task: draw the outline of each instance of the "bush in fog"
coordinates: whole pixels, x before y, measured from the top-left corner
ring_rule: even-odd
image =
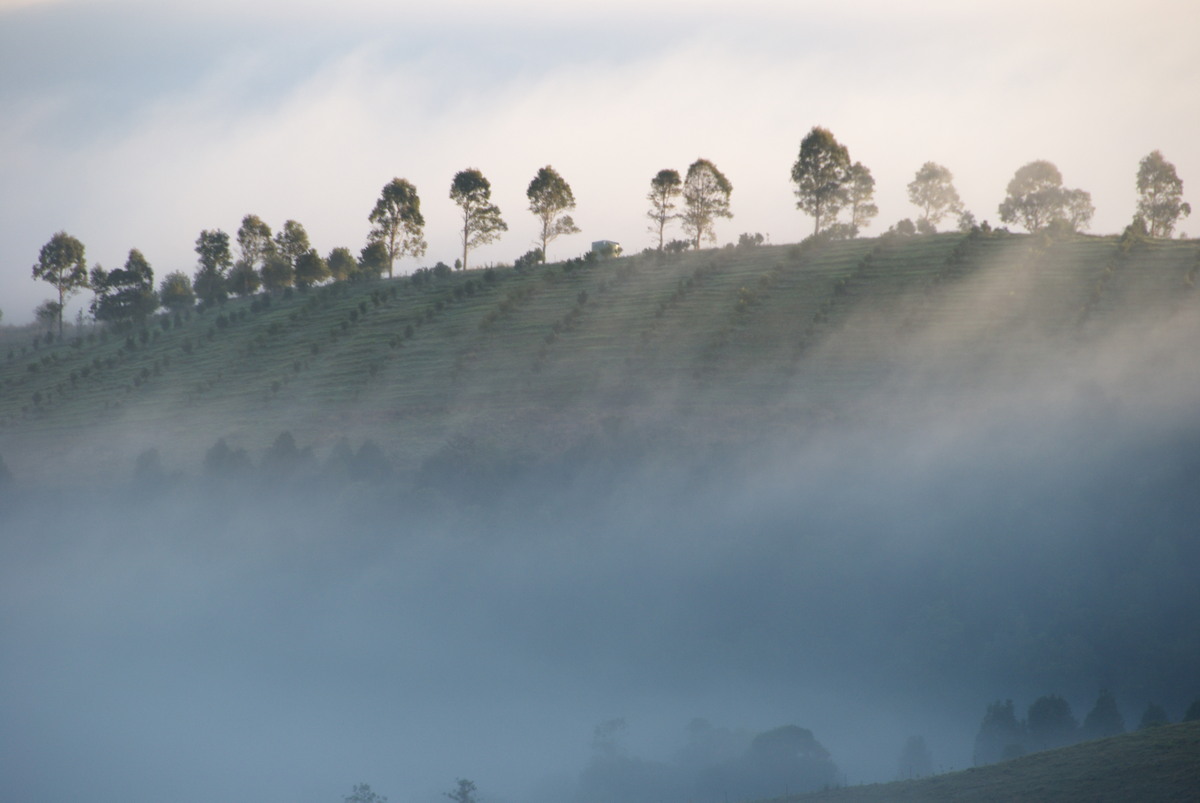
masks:
[[[369,784],[356,784],[353,788],[352,794],[343,797],[344,803],[387,803],[387,797],[374,793]]]
[[[215,478],[234,476],[248,471],[253,467],[244,449],[231,449],[222,437],[206,453],[204,460],[204,470],[206,475]]]
[[[1082,736],[1086,739],[1092,739],[1103,738],[1124,733],[1126,729],[1125,722],[1117,706],[1114,696],[1106,689],[1102,689],[1099,693],[1096,703],[1085,717],[1082,728]]]
[[[1051,749],[1078,742],[1078,724],[1067,701],[1061,696],[1052,694],[1040,697],[1030,706],[1026,724],[1027,746],[1033,750],[1042,750]]]
[[[465,779],[458,779],[456,783],[456,788],[450,792],[444,793],[444,796],[457,803],[477,803],[476,790],[476,786],[472,781]]]
[[[902,780],[926,777],[933,774],[933,765],[932,756],[923,736],[918,735],[907,738],[900,756],[896,778]]]
[[[1139,730],[1169,724],[1170,722],[1165,710],[1162,706],[1155,703],[1149,703],[1143,714],[1139,724]]]
[[[1016,720],[1014,704],[1011,700],[989,704],[975,741],[973,763],[978,766],[997,762],[1024,753],[1024,727]]]

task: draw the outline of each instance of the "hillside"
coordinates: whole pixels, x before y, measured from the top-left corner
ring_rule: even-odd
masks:
[[[1144,730],[1096,741],[1029,755],[1003,763],[917,780],[842,789],[777,799],[793,803],[935,803],[942,801],[1038,801],[1046,803],[1102,803],[1106,801],[1195,801],[1200,784],[1200,722],[1195,721]]]
[[[1052,351],[1078,347],[1135,322],[1160,321],[1194,305],[1200,246],[1196,241],[1145,241],[1124,245],[1115,237],[1075,237],[1057,242],[1019,234],[951,234],[703,251],[664,259],[649,256],[459,273],[418,283],[407,278],[330,286],[275,297],[232,300],[220,308],[162,317],[132,333],[72,332],[52,346],[11,329],[0,340],[0,452],[16,477],[106,475],[147,448],[158,448],[167,467],[191,473],[218,437],[256,457],[284,430],[323,456],[341,439],[376,442],[403,477],[451,444],[550,458],[599,440],[644,448],[651,442],[687,450],[706,450],[805,427],[849,408],[887,382],[922,382],[922,393],[935,400],[941,383],[960,390],[963,366],[1028,367]]]

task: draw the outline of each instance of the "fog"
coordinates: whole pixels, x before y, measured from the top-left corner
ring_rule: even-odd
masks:
[[[14,480],[0,495],[0,783],[5,799],[124,801],[338,801],[362,781],[393,801],[437,801],[460,778],[471,778],[487,802],[594,800],[583,784],[613,755],[649,766],[680,766],[698,717],[740,750],[757,734],[788,724],[808,729],[836,764],[836,784],[891,780],[905,739],[923,734],[938,770],[969,767],[974,736],[987,703],[1012,697],[1021,711],[1039,694],[1063,694],[1081,720],[1101,687],[1112,689],[1132,725],[1148,701],[1163,703],[1174,718],[1200,690],[1195,583],[1200,381],[1194,358],[1200,319],[1187,307],[1173,315],[1136,320],[1085,340],[1018,332],[1021,318],[996,312],[951,348],[947,332],[932,325],[892,353],[885,376],[810,425],[762,420],[760,437],[723,450],[611,450],[516,473],[488,489],[336,482],[315,474],[276,484],[202,475],[198,463],[173,482],[134,481],[133,467],[115,468],[110,486]],[[848,347],[877,309],[825,340],[814,362]],[[688,792],[688,799],[723,801],[731,790],[712,785]],[[618,720],[612,738],[593,744],[596,727]],[[973,288],[983,298],[994,291],[985,272]]]

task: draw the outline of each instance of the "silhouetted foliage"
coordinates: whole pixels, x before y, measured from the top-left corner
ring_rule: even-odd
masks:
[[[924,736],[914,735],[907,739],[901,751],[896,777],[899,780],[919,778],[933,775],[933,764],[932,755],[926,743]]]
[[[177,314],[184,310],[190,309],[195,305],[196,297],[190,281],[183,271],[174,271],[166,275],[160,284],[159,293],[159,299],[163,307]]]
[[[1099,693],[1096,702],[1085,718],[1082,727],[1082,736],[1086,739],[1092,739],[1103,738],[1120,734],[1126,732],[1125,722],[1118,708],[1113,694],[1108,689],[1102,689]]]
[[[370,784],[354,784],[352,794],[343,797],[344,803],[387,803],[387,798],[372,791]]]
[[[684,209],[680,216],[685,231],[690,233],[693,247],[699,249],[703,240],[716,241],[715,225],[717,218],[733,218],[730,209],[731,183],[713,163],[706,159],[698,159],[689,166],[682,190]]]
[[[1026,732],[1027,739],[1026,744],[1029,749],[1038,751],[1055,748],[1074,743],[1078,740],[1078,723],[1072,713],[1069,703],[1061,696],[1052,694],[1040,697],[1031,704],[1027,717]]]
[[[207,451],[204,460],[204,470],[208,476],[216,478],[226,478],[239,476],[249,471],[252,465],[244,449],[231,449],[222,437],[216,444]]]
[[[1139,723],[1139,730],[1165,725],[1171,722],[1165,710],[1161,705],[1152,702],[1147,705]]]
[[[1056,222],[1070,231],[1081,231],[1087,228],[1094,211],[1089,193],[1078,189],[1067,189],[1062,186],[1062,177],[1057,167],[1048,161],[1036,161],[1027,164],[1017,170],[1007,187],[1007,195],[999,207],[1001,222],[1021,224],[1030,233],[1039,231]]]
[[[368,242],[382,244],[385,256],[385,264],[389,278],[393,275],[394,262],[405,256],[421,257],[425,252],[427,246],[423,236],[424,219],[420,209],[420,198],[414,185],[406,179],[395,178],[382,188],[381,194],[368,218],[372,225]]]
[[[1024,729],[1016,718],[1014,706],[1011,700],[989,704],[975,741],[973,760],[975,765],[990,764],[1024,753]]]
[[[514,262],[514,268],[518,271],[522,271],[534,265],[544,262],[544,254],[540,248],[534,248],[517,258]]]
[[[159,299],[154,289],[152,269],[140,251],[131,248],[123,269],[107,272],[98,265],[91,272],[91,286],[95,294],[91,307],[91,311],[96,320],[119,324],[141,324],[159,307]]]
[[[802,140],[798,157],[792,168],[792,181],[796,184],[797,208],[815,218],[813,234],[819,234],[824,226],[831,224],[848,200],[847,187],[850,177],[851,164],[847,148],[836,140],[830,130],[815,126]]]
[[[32,266],[32,277],[36,280],[43,280],[55,287],[57,294],[57,321],[60,338],[63,330],[62,312],[67,298],[88,285],[88,276],[84,245],[76,238],[60,230],[40,249],[38,262]]]
[[[454,790],[444,793],[444,796],[457,803],[478,803],[478,799],[476,796],[476,786],[472,781],[465,779],[458,779]]]
[[[665,242],[665,226],[676,217],[677,200],[682,192],[682,179],[678,171],[671,169],[664,169],[659,171],[651,181],[651,188],[647,196],[650,206],[647,216],[651,221],[648,231],[658,235],[658,251],[662,252]]]
[[[493,242],[508,228],[497,206],[491,202],[491,184],[478,169],[470,168],[454,175],[449,197],[460,207],[462,218],[461,240],[463,249],[461,261],[458,267],[463,270],[467,269],[470,249]]]
[[[571,186],[550,165],[539,169],[527,189],[530,211],[538,218],[540,226],[539,242],[543,263],[550,242],[560,236],[576,233],[580,231],[568,213],[575,208],[576,204]]]
[[[1140,161],[1136,182],[1138,193],[1137,216],[1148,223],[1148,234],[1152,237],[1169,237],[1178,221],[1191,213],[1191,206],[1182,200],[1183,181],[1178,177],[1175,166],[1164,158],[1160,151],[1155,150]]]

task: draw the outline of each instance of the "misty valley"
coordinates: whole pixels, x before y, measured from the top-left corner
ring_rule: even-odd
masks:
[[[0,774],[15,799],[361,801],[365,800],[618,803],[755,800],[948,772],[1138,727],[1153,706],[1171,723],[1194,715],[1200,664],[1195,568],[1200,558],[1200,387],[1196,241],[1138,242],[1072,235],[1059,239],[979,231],[717,250],[409,277],[228,302],[137,331],[32,344],[6,331],[0,412],[0,711]]]

